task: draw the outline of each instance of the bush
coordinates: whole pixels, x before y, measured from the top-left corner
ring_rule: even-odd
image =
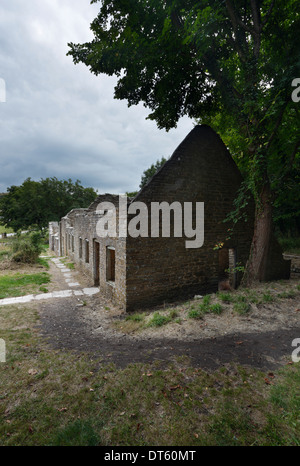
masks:
[[[12,245],[12,260],[16,262],[29,263],[36,263],[42,251],[41,236],[37,231],[33,233],[22,236],[18,236],[15,240]]]

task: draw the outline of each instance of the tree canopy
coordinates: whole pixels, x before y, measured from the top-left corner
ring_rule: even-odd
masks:
[[[21,186],[12,186],[7,189],[7,193],[0,198],[0,220],[2,224],[12,228],[16,231],[33,227],[41,229],[47,227],[49,221],[58,221],[73,208],[88,207],[97,195],[93,188],[86,188],[82,186],[80,181],[72,182],[72,180],[59,180],[55,177],[38,180],[34,181],[29,178],[24,181]]]
[[[154,175],[164,164],[167,160],[166,158],[162,157],[161,159],[156,161],[156,163],[151,164],[151,166],[143,172],[141,179],[140,186],[139,184],[140,189],[143,188]]]
[[[118,99],[126,99],[129,106],[143,102],[150,111],[148,118],[156,121],[159,128],[169,129],[176,126],[180,117],[186,115],[217,130],[232,152],[246,179],[245,190],[250,190],[256,201],[256,215],[249,274],[256,279],[263,278],[275,207],[286,207],[291,210],[295,207],[295,194],[299,199],[300,147],[300,118],[298,102],[291,98],[293,81],[300,76],[300,61],[298,37],[300,26],[300,19],[297,0],[201,0],[102,0],[98,15],[90,25],[95,39],[83,44],[69,43],[69,52],[75,63],[83,62],[95,74],[117,75],[118,79],[114,95]],[[292,202],[285,204],[288,197]]]

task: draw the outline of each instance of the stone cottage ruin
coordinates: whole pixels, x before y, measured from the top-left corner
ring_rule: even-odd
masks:
[[[231,225],[223,221],[233,208],[233,203],[242,181],[241,175],[233,159],[220,138],[210,127],[203,125],[194,128],[181,143],[171,157],[136,196],[126,200],[126,207],[130,210],[130,206],[138,202],[148,207],[150,212],[152,203],[166,203],[170,206],[174,203],[204,203],[204,244],[200,247],[186,248],[186,237],[174,235],[174,223],[175,213],[170,209],[170,237],[163,237],[161,230],[157,236],[136,236],[120,234],[119,223],[121,213],[119,196],[111,194],[102,194],[86,209],[74,209],[58,222],[52,222],[49,226],[49,241],[50,249],[60,256],[67,256],[89,275],[95,286],[99,286],[100,292],[119,306],[128,311],[152,306],[217,291],[221,281],[229,280],[231,287],[238,287],[241,277],[235,270],[237,264],[245,265],[249,254],[253,230],[254,206],[250,201],[246,211],[247,221],[242,220],[236,223],[232,232],[228,231]],[[290,262],[283,260],[282,254],[274,238],[274,247],[270,255],[270,263],[268,280],[284,278],[289,278]],[[99,236],[97,232],[97,223],[108,212],[99,208],[104,202],[115,207],[117,229],[115,235]],[[129,212],[125,220],[127,227],[133,216]],[[192,221],[196,221],[194,210]]]

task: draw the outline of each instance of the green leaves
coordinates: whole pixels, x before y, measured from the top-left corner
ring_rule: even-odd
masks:
[[[96,192],[91,188],[84,188],[78,179],[74,184],[70,179],[61,181],[54,177],[43,179],[40,181],[34,181],[29,178],[25,180],[21,186],[11,186],[6,194],[0,199],[1,221],[2,223],[14,229],[14,231],[25,229],[33,226],[41,229],[47,226],[49,221],[58,221],[72,209],[82,207],[88,207],[96,196]]]
[[[166,161],[166,160],[163,156],[160,161],[159,159],[156,163],[151,165],[148,169],[144,171],[142,176],[141,179],[140,188],[143,188],[154,175],[164,164]]]
[[[288,0],[284,3],[265,0],[258,2],[241,2],[230,0],[173,0],[159,2],[155,0],[102,0],[100,4],[100,10],[91,27],[95,40],[85,44],[69,44],[71,55],[75,63],[84,62],[94,74],[115,74],[119,77],[114,97],[127,100],[129,106],[142,102],[149,110],[148,119],[156,121],[158,127],[168,130],[176,126],[180,118],[185,115],[210,125],[218,132],[230,149],[257,200],[264,183],[269,183],[275,196],[280,195],[284,183],[293,179],[299,168],[299,148],[296,143],[300,140],[299,108],[291,99],[291,81],[300,75],[300,62],[298,38],[300,19],[296,0]]]

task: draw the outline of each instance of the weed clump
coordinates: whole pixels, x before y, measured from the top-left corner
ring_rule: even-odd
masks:
[[[148,326],[151,327],[159,327],[164,325],[168,323],[172,320],[172,317],[170,316],[163,315],[158,312],[154,312],[153,316],[149,322],[148,321]]]
[[[209,295],[205,295],[207,296],[204,296],[203,300],[196,309],[194,305],[189,309],[188,313],[188,317],[190,318],[197,319],[202,319],[205,314],[210,313],[221,314],[223,309],[221,305],[218,303],[211,303],[211,296]]]
[[[239,314],[242,315],[247,314],[245,313],[249,312],[250,308],[251,307],[249,303],[245,301],[237,301],[233,306],[233,310]]]

